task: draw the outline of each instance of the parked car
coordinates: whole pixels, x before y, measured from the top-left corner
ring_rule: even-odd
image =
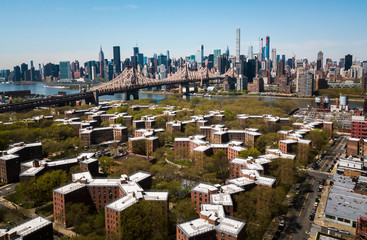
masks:
[[[338,232],[338,229],[334,227],[328,227],[328,230]]]
[[[339,230],[339,232],[347,235],[350,235],[350,232],[346,230]]]
[[[318,207],[316,206],[318,206],[318,202],[316,201],[315,200],[314,206]]]
[[[315,217],[314,213],[313,215],[312,213],[309,217],[309,220],[313,221]]]
[[[285,221],[283,220],[281,220],[279,224],[279,227],[282,228],[285,226]]]

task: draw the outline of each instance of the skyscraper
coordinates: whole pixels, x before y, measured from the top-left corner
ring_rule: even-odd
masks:
[[[266,53],[265,57],[268,59],[271,59],[269,57],[270,53],[269,55],[270,47],[270,37],[268,36],[266,36],[266,47],[265,51],[266,49]]]
[[[102,47],[100,46],[99,58],[100,66],[99,65],[100,69],[100,77],[103,78],[104,78],[104,54],[102,50]]]
[[[117,74],[121,73],[121,68],[120,51],[120,46],[114,46],[113,49],[113,62],[116,75]]]
[[[259,49],[260,47],[259,52],[259,57],[258,55],[259,61],[262,61],[263,57],[263,38],[260,39],[260,44]]]
[[[276,53],[276,49],[274,47],[272,50],[272,58],[271,58],[273,69],[276,70],[277,62],[275,61],[277,61],[276,57],[277,57]]]
[[[71,75],[70,62],[68,61],[61,61],[60,64],[60,79],[71,79]]]
[[[321,63],[321,68],[319,69],[323,69],[323,53],[324,52],[320,51],[319,50],[317,59],[320,59]]]
[[[349,70],[351,68],[352,64],[352,62],[353,56],[349,54],[348,53],[345,57],[345,64],[344,62],[345,69],[343,70]]]
[[[219,49],[214,49],[214,66],[217,66],[217,57],[221,55],[221,50]]]
[[[248,48],[248,58],[249,60],[253,59],[253,47],[251,44]]]
[[[228,57],[229,57],[229,49],[228,45],[226,51],[225,55]]]
[[[236,62],[239,63],[240,59],[240,28],[237,28],[236,31]]]
[[[204,45],[201,45],[201,66],[205,65],[204,64]]]

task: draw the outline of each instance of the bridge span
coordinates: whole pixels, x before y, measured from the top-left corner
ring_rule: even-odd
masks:
[[[118,76],[109,82],[103,83],[92,88],[90,91],[86,92],[61,96],[53,96],[43,99],[26,101],[19,103],[15,103],[0,105],[0,113],[9,112],[14,112],[31,110],[37,107],[48,106],[58,106],[73,105],[76,101],[83,100],[88,104],[91,103],[98,105],[98,97],[105,95],[112,95],[116,93],[125,93],[125,100],[129,100],[132,95],[134,99],[138,99],[138,93],[139,89],[163,86],[164,85],[178,85],[179,89],[179,93],[183,93],[182,89],[186,88],[186,93],[188,93],[189,84],[195,84],[199,83],[202,88],[204,84],[208,84],[210,80],[229,78],[238,78],[238,75],[235,69],[231,68],[224,74],[220,75],[206,68],[200,68],[196,71],[190,71],[186,68],[181,68],[175,73],[170,75],[164,79],[154,79],[146,77],[140,73],[133,67],[128,67]]]

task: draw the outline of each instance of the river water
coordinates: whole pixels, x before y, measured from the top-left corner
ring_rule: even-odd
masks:
[[[0,92],[5,91],[13,91],[26,90],[30,90],[32,94],[50,95],[54,95],[61,91],[68,93],[66,94],[78,93],[80,90],[61,89],[57,88],[44,87],[48,85],[41,83],[36,83],[32,84],[0,84]],[[162,101],[162,100],[170,97],[170,95],[160,94],[139,93],[139,99],[146,98],[150,98],[155,100],[158,102]],[[288,99],[298,103],[300,107],[305,107],[308,105],[315,105],[314,99]],[[118,94],[112,95],[101,96],[100,99],[105,100],[124,100],[124,96],[123,92]],[[363,102],[349,101],[349,107],[352,108],[363,107]],[[266,97],[253,97],[259,100],[266,101],[277,101],[282,100],[278,98]],[[212,99],[222,100],[225,99],[235,99],[239,97],[234,96],[213,96]]]

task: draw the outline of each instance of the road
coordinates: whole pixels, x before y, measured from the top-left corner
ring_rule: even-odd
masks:
[[[318,182],[329,177],[329,173],[328,170],[331,164],[333,164],[337,154],[339,157],[344,151],[344,147],[346,143],[346,136],[339,136],[335,141],[335,143],[330,152],[320,161],[318,169],[312,170],[311,168],[307,169],[308,174],[305,180],[300,187],[300,193],[296,199],[294,207],[288,211],[287,215],[285,219],[285,228],[282,233],[279,239],[286,240],[299,240],[308,239],[310,230],[313,222],[309,220],[309,217],[313,208],[317,195],[321,193],[318,192],[319,183]],[[323,232],[326,229],[322,229]],[[327,234],[327,228],[326,231]]]
[[[15,188],[18,184],[19,183],[15,183],[13,184],[8,184],[4,186],[0,187],[0,197],[3,197],[11,193],[15,192]]]

